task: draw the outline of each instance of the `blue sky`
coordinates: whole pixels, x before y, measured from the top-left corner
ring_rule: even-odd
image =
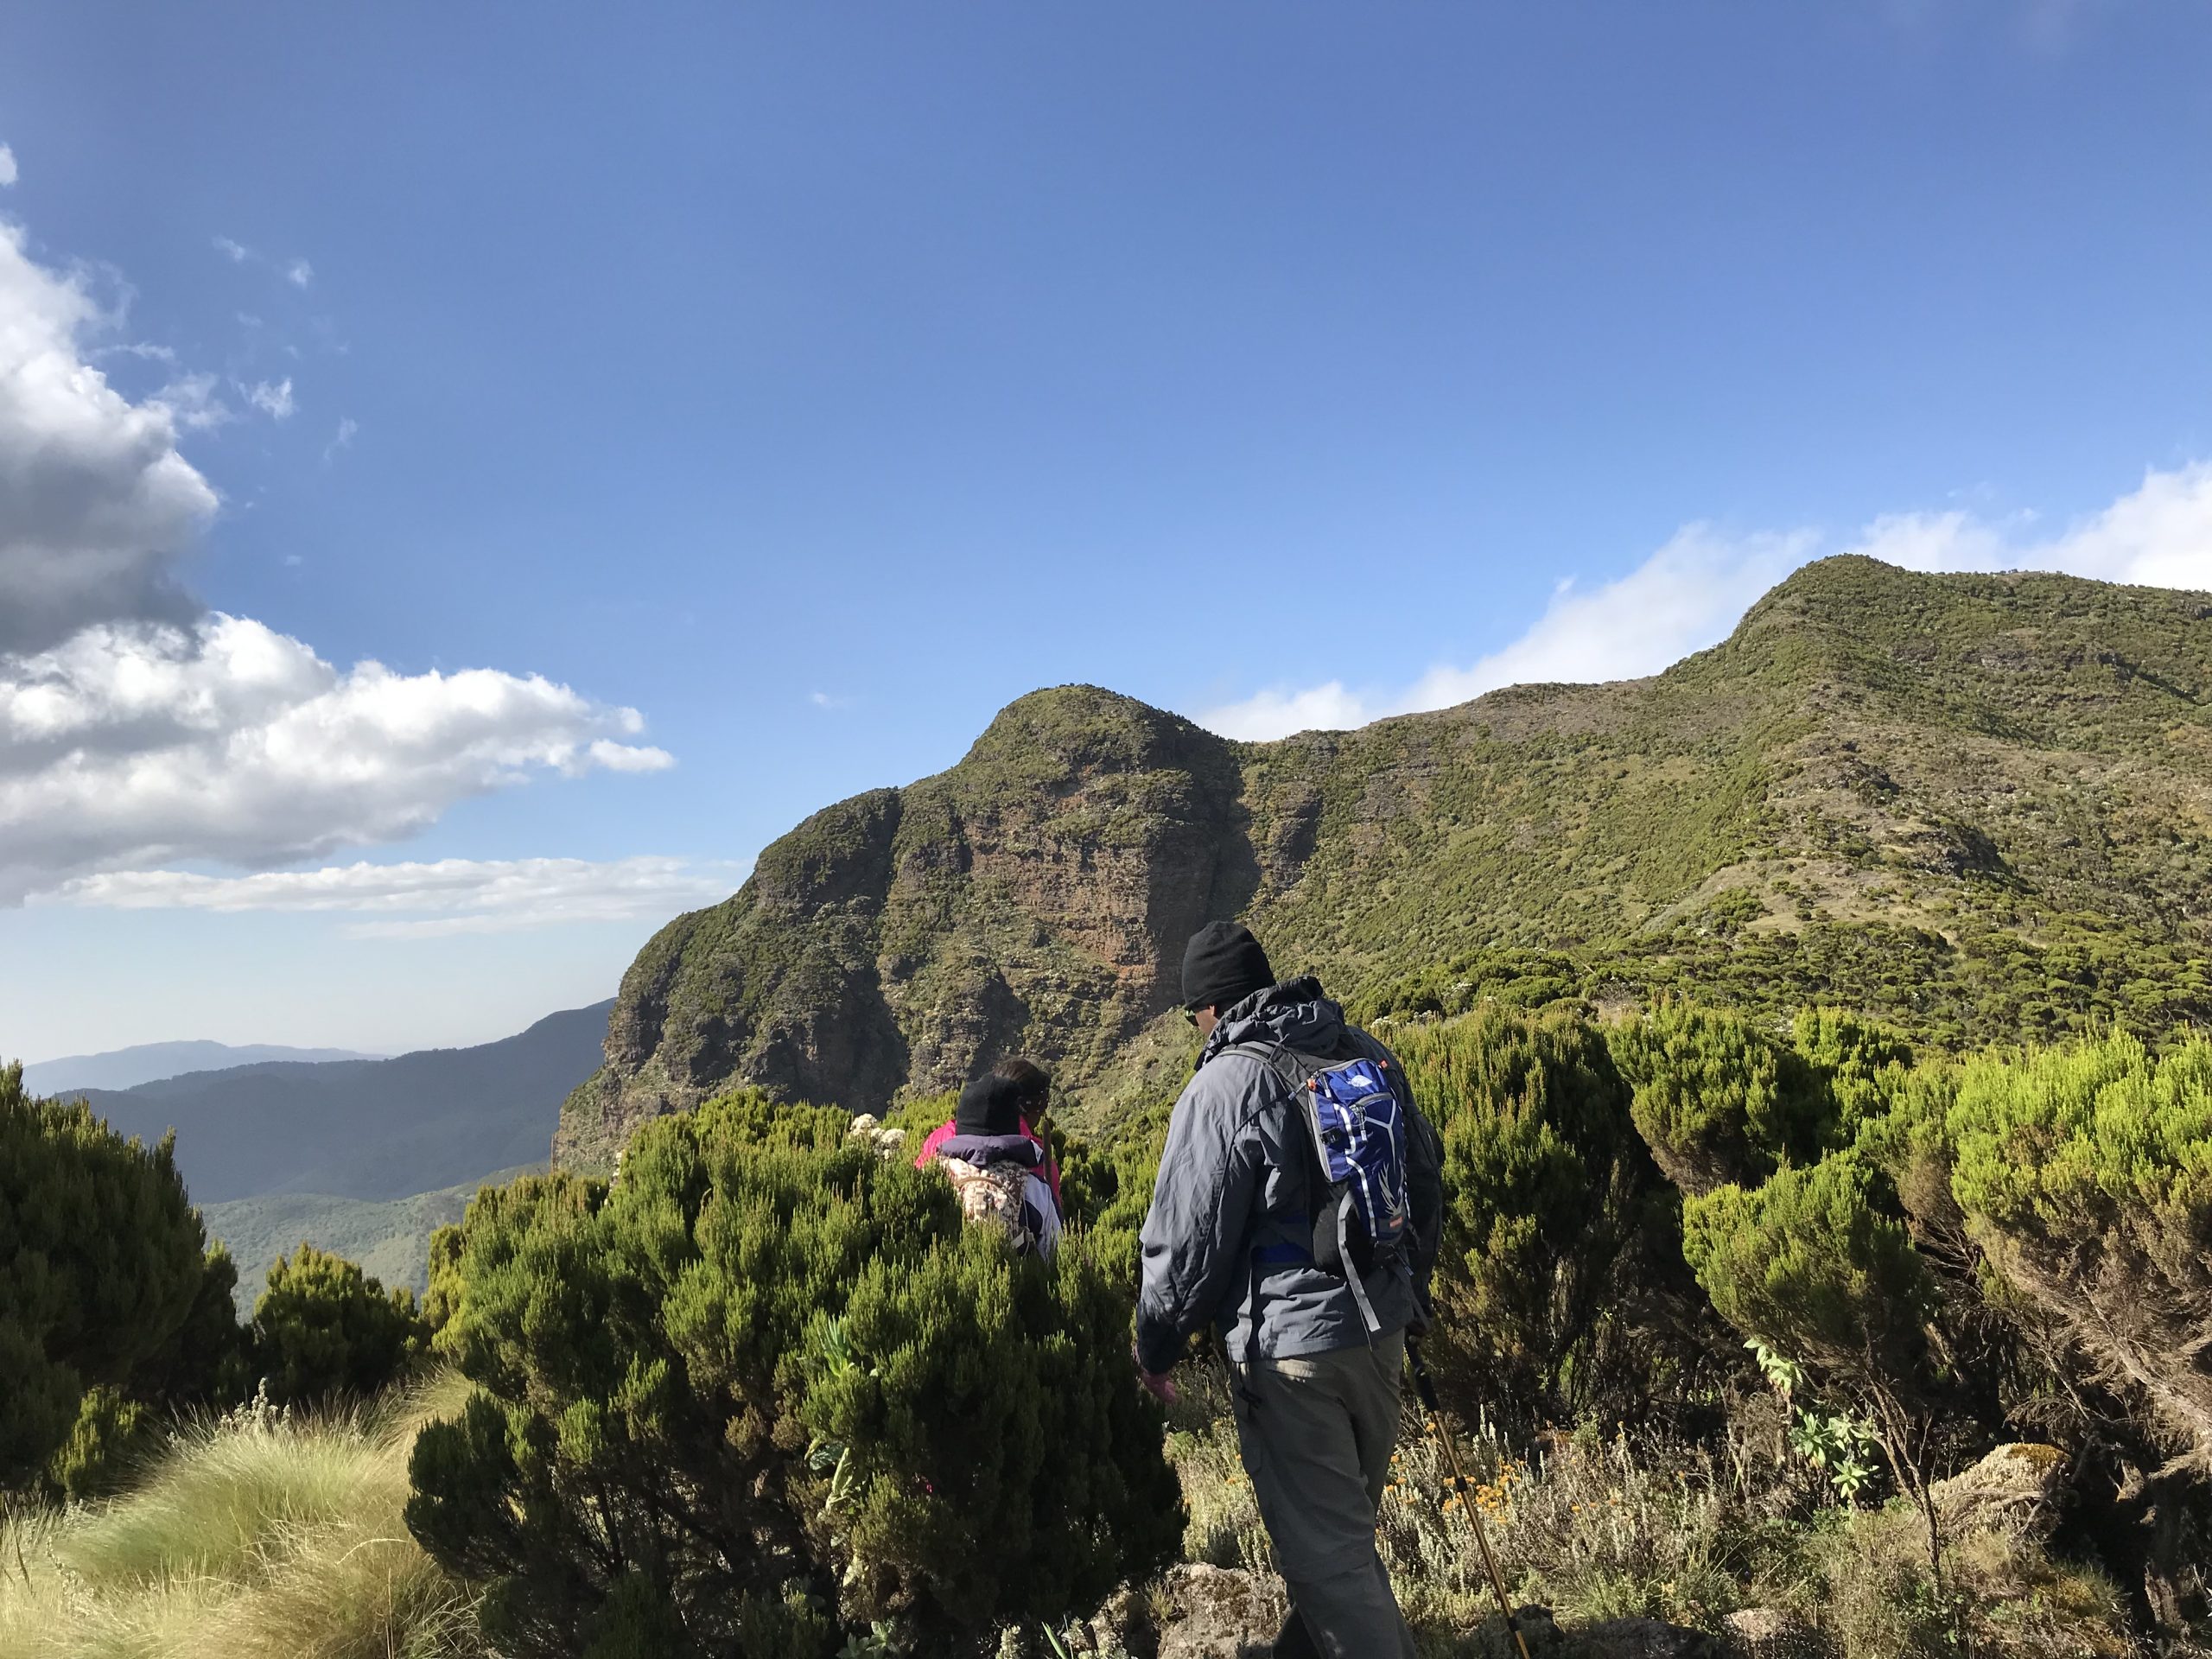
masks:
[[[665,916],[730,887],[758,848],[826,801],[950,765],[1002,703],[1039,684],[1090,679],[1254,737],[1455,700],[1508,680],[1640,674],[1722,635],[1751,596],[1802,558],[1853,546],[1931,568],[2026,563],[2212,588],[2209,7],[2139,0],[1416,6],[95,7],[30,0],[0,23],[0,1051],[31,1057],[183,1036],[392,1048],[483,1039],[611,991],[634,949]],[[1300,660],[1289,626],[1321,604],[1372,617],[1387,646],[1352,667]]]

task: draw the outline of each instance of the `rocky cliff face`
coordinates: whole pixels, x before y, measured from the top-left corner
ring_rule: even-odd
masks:
[[[641,953],[622,982],[601,1071],[569,1098],[555,1147],[561,1161],[604,1167],[638,1122],[740,1082],[860,1110],[956,1086],[979,1066],[1018,1052],[1050,1064],[1076,1117],[1096,1120],[1173,1086],[1191,1046],[1175,1003],[1181,942],[1205,919],[1248,916],[1283,969],[1317,969],[1340,991],[1417,970],[1479,944],[1594,949],[1688,926],[1715,904],[1753,931],[1880,921],[1944,940],[2024,939],[2086,914],[2113,938],[2199,950],[2212,907],[2211,600],[2046,576],[1923,577],[1847,558],[1808,568],[1755,606],[1731,640],[1650,680],[1600,686],[1514,688],[1458,709],[1263,745],[1235,745],[1128,698],[1086,686],[1039,691],[1009,706],[951,771],[830,806],[772,845],[732,899],[671,922]]]
[[[640,1120],[690,1106],[736,1079],[790,1096],[879,1109],[899,1094],[956,1088],[976,1068],[1010,1052],[1036,1052],[1086,1081],[1132,1039],[1174,1015],[1179,941],[1208,918],[1236,913],[1251,899],[1255,880],[1236,747],[1179,718],[1093,687],[1039,691],[1007,708],[953,770],[900,790],[880,790],[826,809],[769,848],[741,891],[722,905],[677,918],[651,942],[626,976],[608,1036],[607,1065],[569,1101],[556,1156],[584,1166],[603,1165]]]

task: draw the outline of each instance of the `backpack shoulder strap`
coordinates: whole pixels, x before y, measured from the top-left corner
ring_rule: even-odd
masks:
[[[1262,1062],[1282,1085],[1289,1118],[1284,1126],[1290,1138],[1299,1147],[1307,1186],[1309,1214],[1316,1211],[1332,1185],[1319,1139],[1319,1128],[1309,1099],[1307,1085],[1311,1078],[1328,1063],[1278,1043],[1249,1042],[1228,1046],[1222,1053],[1237,1052]]]
[[[1220,1052],[1224,1055],[1234,1053],[1256,1059],[1268,1067],[1294,1094],[1303,1088],[1309,1074],[1295,1052],[1279,1043],[1249,1041],[1226,1046]]]

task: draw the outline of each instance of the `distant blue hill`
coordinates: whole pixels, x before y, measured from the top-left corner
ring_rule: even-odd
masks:
[[[22,1082],[28,1092],[49,1096],[79,1090],[123,1090],[179,1076],[265,1062],[317,1062],[378,1058],[382,1056],[335,1048],[309,1048],[266,1045],[232,1046],[208,1040],[186,1040],[134,1046],[118,1050],[25,1064]]]
[[[612,1000],[549,1016],[513,1037],[469,1048],[421,1051],[386,1059],[262,1063],[168,1077],[122,1090],[74,1090],[120,1132],[153,1141],[174,1128],[177,1162],[195,1203],[207,1204],[279,1193],[370,1200],[405,1198],[546,1159],[566,1095],[601,1065]]]

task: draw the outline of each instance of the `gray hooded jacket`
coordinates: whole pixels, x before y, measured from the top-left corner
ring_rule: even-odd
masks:
[[[1211,1323],[1218,1326],[1232,1360],[1294,1357],[1367,1344],[1370,1337],[1349,1284],[1312,1263],[1308,1162],[1300,1109],[1284,1080],[1257,1055],[1224,1052],[1247,1043],[1279,1044],[1321,1058],[1384,1059],[1407,1109],[1412,1246],[1366,1275],[1363,1285],[1384,1332],[1421,1325],[1441,1229],[1441,1147],[1433,1129],[1414,1105],[1401,1065],[1380,1042],[1344,1022],[1340,1007],[1323,995],[1319,981],[1304,976],[1255,994],[1226,1011],[1200,1052],[1197,1071],[1174,1107],[1150,1210],[1141,1231],[1141,1281],[1137,1310],[1137,1358],[1147,1371],[1166,1372],[1180,1354],[1187,1336]]]

